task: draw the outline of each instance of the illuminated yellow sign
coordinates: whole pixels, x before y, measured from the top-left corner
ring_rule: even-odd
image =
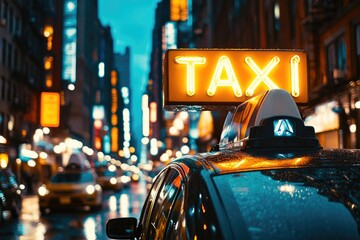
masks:
[[[170,20],[173,21],[186,21],[188,18],[188,1],[186,0],[170,0]]]
[[[111,152],[117,152],[118,150],[118,129],[117,127],[113,127],[111,130]]]
[[[113,86],[111,90],[111,95],[112,99],[111,106],[111,123],[112,127],[111,132],[111,152],[117,152],[118,150],[118,126],[117,128],[118,122],[118,114],[117,116],[118,108],[118,92],[116,88],[116,85],[118,80],[116,71],[112,71],[111,74],[111,85]]]
[[[60,118],[60,93],[56,92],[42,92],[41,95],[41,105],[40,124],[44,127],[57,127],[59,126]]]
[[[307,70],[307,62],[305,52],[292,50],[229,50],[231,49],[222,50],[214,49],[210,50],[178,49],[168,50],[165,59],[164,86],[165,102],[165,106],[176,105],[236,105],[266,90],[280,88],[288,91],[294,98],[297,103],[306,103],[308,99]]]

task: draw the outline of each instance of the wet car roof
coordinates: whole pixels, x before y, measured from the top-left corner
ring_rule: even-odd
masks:
[[[293,150],[283,151],[269,150],[243,151],[238,148],[232,148],[234,149],[215,152],[203,153],[191,156],[183,157],[176,161],[176,162],[184,160],[187,158],[186,163],[192,160],[201,162],[203,167],[208,169],[213,174],[223,174],[239,172],[254,171],[276,169],[318,167],[345,166],[360,166],[360,149],[331,149],[309,150]]]

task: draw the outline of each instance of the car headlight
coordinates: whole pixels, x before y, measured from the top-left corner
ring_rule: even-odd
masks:
[[[95,185],[95,190],[97,191],[101,191],[102,189],[100,185],[98,184]]]
[[[127,176],[123,175],[122,177],[121,175],[121,182],[125,184],[130,182],[131,180],[129,176]]]
[[[87,194],[91,195],[92,194],[95,192],[95,187],[92,185],[88,185],[86,188],[86,190]]]
[[[115,177],[111,177],[113,178],[110,178],[110,183],[113,184],[113,185],[117,183],[117,179]]]
[[[43,185],[38,188],[38,193],[40,196],[44,196],[49,193],[49,192],[46,187],[47,186]]]

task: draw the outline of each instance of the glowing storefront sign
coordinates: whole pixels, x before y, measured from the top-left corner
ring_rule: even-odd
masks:
[[[118,131],[119,133],[118,126],[119,122],[118,118],[118,114],[119,106],[118,108],[119,95],[119,91],[117,90],[118,86],[118,75],[117,71],[113,70],[111,72],[110,84],[111,83],[111,116],[110,124],[111,122],[111,127],[109,139],[109,151],[114,152],[118,152],[119,150],[119,146]]]
[[[165,107],[172,105],[222,105],[227,104],[232,105],[236,105],[266,90],[280,88],[288,91],[294,98],[297,103],[306,103],[308,99],[307,66],[306,55],[304,51],[286,50],[229,50],[231,49],[221,50],[214,49],[210,50],[178,49],[168,50],[165,59],[164,85],[165,101]]]
[[[41,95],[41,105],[40,124],[44,127],[58,127],[60,122],[60,94],[57,92],[42,92]]]
[[[64,0],[63,33],[63,43],[62,50],[63,54],[62,71],[62,76],[63,80],[70,81],[72,83],[76,82],[76,53],[77,43],[76,45],[77,37],[77,0]]]

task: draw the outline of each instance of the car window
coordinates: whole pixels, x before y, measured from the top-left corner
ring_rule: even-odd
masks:
[[[89,172],[73,173],[75,172],[68,173],[68,172],[66,173],[59,173],[53,176],[51,180],[52,183],[80,183],[93,182],[94,180],[94,175]]]
[[[296,239],[299,235],[303,239],[330,239],[335,237],[339,239],[347,239],[360,238],[359,225],[360,214],[356,207],[360,197],[359,193],[360,185],[360,167],[353,167],[331,168],[333,167],[297,169],[288,169],[248,172],[215,176],[214,180],[223,200],[226,212],[234,230],[238,235],[247,232],[253,239]]]
[[[218,197],[218,194],[215,189],[212,189],[212,196],[210,193],[209,186],[211,189],[212,183],[209,181],[205,182],[204,179],[198,176],[197,180],[194,176],[193,181],[194,185],[190,186],[189,187],[188,195],[186,196],[187,200],[186,199],[187,207],[186,205],[187,213],[193,217],[187,218],[186,222],[187,234],[191,236],[197,236],[198,239],[227,239],[223,236],[221,236],[220,221],[219,217],[223,214],[221,209],[222,207],[218,202],[214,203]],[[217,211],[221,212],[217,215]]]
[[[116,176],[116,172],[107,170],[107,171],[102,172],[98,173],[98,176],[111,177],[115,177]]]
[[[184,212],[185,214],[184,207],[184,188],[185,188],[184,184],[181,184],[179,191],[179,192],[174,203],[173,208],[170,215],[166,229],[165,236],[164,240],[165,239],[171,240],[182,239],[186,239],[186,226],[184,226],[185,217]]]
[[[143,208],[140,218],[140,228],[143,228],[144,239],[146,239],[151,227],[152,227],[149,221],[150,221],[150,217],[153,210],[154,203],[158,193],[159,188],[161,187],[166,176],[168,172],[167,170],[166,170],[162,172],[156,177],[145,202]]]
[[[222,131],[220,139],[220,146],[228,144],[232,140],[232,136],[235,135],[231,132],[233,128],[232,127],[233,118],[235,113],[235,112],[234,108],[233,110],[229,111],[224,122]]]
[[[166,177],[162,186],[159,190],[156,198],[154,204],[150,219],[150,225],[148,239],[164,239],[164,236],[168,220],[172,207],[180,188],[182,179],[178,171],[172,168],[169,173]]]

